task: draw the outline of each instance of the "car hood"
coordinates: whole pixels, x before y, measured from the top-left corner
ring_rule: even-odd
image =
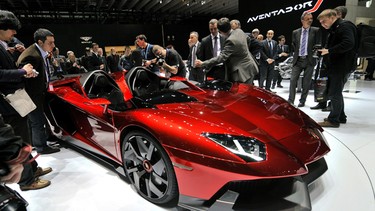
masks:
[[[279,97],[262,90],[255,87],[248,87],[238,87],[227,92],[221,92],[209,91],[204,94],[196,94],[186,93],[192,96],[199,100],[194,102],[167,104],[158,105],[157,108],[172,112],[176,115],[182,115],[186,121],[186,116],[195,119],[199,119],[203,121],[208,125],[215,127],[221,132],[240,135],[247,135],[251,134],[261,136],[269,136],[269,138],[264,140],[281,140],[298,132],[301,127],[305,125],[308,120],[310,125],[312,120],[299,110],[292,106],[286,101]]]

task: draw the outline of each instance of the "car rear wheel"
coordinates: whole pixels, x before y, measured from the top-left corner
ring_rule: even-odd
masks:
[[[126,175],[141,196],[154,203],[159,204],[165,204],[174,203],[178,195],[178,190],[177,183],[172,164],[167,154],[158,142],[151,136],[141,131],[134,131],[127,134],[124,140],[122,150],[124,167]]]

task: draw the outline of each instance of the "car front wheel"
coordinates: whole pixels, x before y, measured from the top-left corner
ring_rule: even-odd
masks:
[[[173,203],[178,195],[178,190],[177,183],[172,164],[166,152],[156,140],[145,132],[139,131],[133,131],[126,135],[124,140],[122,149],[123,163],[126,175],[141,196],[156,204],[166,204]]]

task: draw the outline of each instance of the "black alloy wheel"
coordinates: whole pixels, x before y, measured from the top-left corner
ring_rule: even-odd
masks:
[[[140,131],[133,131],[126,135],[122,146],[123,164],[126,175],[141,196],[150,201],[156,204],[167,204],[172,203],[177,199],[178,193],[177,181],[174,172],[172,164],[167,154],[158,142],[148,134]]]

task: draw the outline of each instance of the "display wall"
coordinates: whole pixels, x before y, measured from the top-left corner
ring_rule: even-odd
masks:
[[[241,21],[242,29],[246,32],[251,32],[253,28],[258,28],[265,37],[267,30],[273,29],[275,33],[274,39],[276,40],[279,35],[284,35],[287,39],[287,43],[289,45],[291,36],[293,30],[301,26],[300,18],[303,12],[309,10],[313,13],[314,20],[313,25],[320,27],[320,25],[316,18],[321,11],[330,8],[334,8],[341,5],[345,5],[345,0],[290,0],[286,1],[274,0],[267,0],[254,2],[246,0],[239,0],[239,13],[237,17]]]
[[[166,23],[162,24],[112,24],[108,25],[96,24],[61,24],[33,25],[26,23],[22,23],[23,27],[16,36],[28,46],[33,43],[33,34],[36,29],[40,27],[46,28],[50,30],[55,34],[56,44],[60,50],[60,54],[64,54],[69,50],[73,50],[77,56],[83,55],[85,47],[90,45],[91,42],[97,42],[101,47],[110,46],[115,46],[134,45],[135,37],[139,34],[145,34],[150,43],[166,46],[172,44],[185,60],[188,55],[188,49],[187,40],[191,31],[197,31],[200,36],[200,40],[209,34],[208,23],[211,18],[222,18],[220,17],[211,17],[208,15],[204,17],[192,17],[191,19],[182,21],[177,24]],[[329,8],[333,8],[340,5],[345,5],[345,0],[291,0],[285,1],[275,0],[257,1],[256,4],[252,1],[244,0],[239,0],[239,14],[228,18],[232,19],[235,18],[240,20],[244,31],[249,32],[255,28],[259,28],[261,33],[265,34],[267,30],[272,29],[275,31],[275,39],[282,34],[286,36],[288,45],[293,30],[301,26],[300,17],[303,11],[313,9],[319,2],[321,3],[314,14],[314,21],[313,25],[319,26],[316,16],[323,10]],[[92,37],[87,41],[80,39],[83,37]]]

